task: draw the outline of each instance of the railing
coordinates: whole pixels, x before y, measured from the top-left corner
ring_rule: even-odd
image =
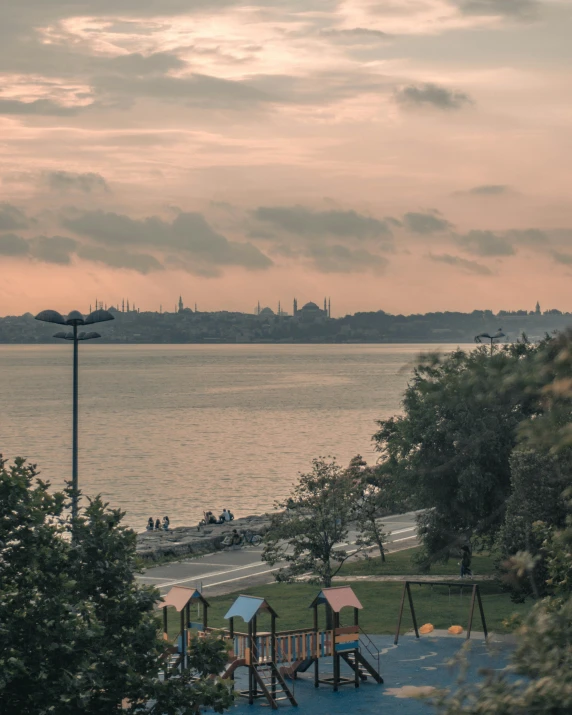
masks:
[[[332,653],[332,636],[331,631],[321,632],[316,635],[315,631],[309,629],[301,631],[280,632],[275,635],[276,654],[276,663],[289,663],[299,660],[304,660],[309,657],[323,657]],[[256,652],[259,663],[269,662],[272,658],[272,633],[258,633],[255,640]],[[245,658],[248,647],[249,638],[247,634],[234,632],[234,654],[236,658]]]
[[[371,657],[377,664],[377,672],[380,673],[380,656],[378,648],[369,636],[363,629],[360,625],[359,627],[360,634],[360,645],[364,644],[363,645]]]

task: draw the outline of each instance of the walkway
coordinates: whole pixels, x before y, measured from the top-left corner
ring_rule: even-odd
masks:
[[[447,575],[418,574],[414,575],[360,575],[354,576],[350,575],[344,576],[334,577],[333,581],[350,582],[389,582],[420,581],[433,582],[431,581],[445,582],[449,581],[457,583],[463,582],[459,575]],[[483,575],[474,575],[466,578],[469,582],[478,581],[496,581],[495,575],[487,574]]]
[[[273,574],[280,566],[272,567],[261,561],[262,548],[248,547],[240,550],[218,552],[191,559],[176,562],[147,569],[144,574],[138,576],[138,580],[142,583],[155,586],[165,593],[175,584],[204,590],[206,596],[216,596],[236,591],[242,588],[273,582]],[[415,511],[405,514],[385,517],[384,523],[390,534],[388,542],[388,552],[412,547],[416,542]],[[356,533],[349,532],[350,541],[346,546],[350,550],[355,543]]]

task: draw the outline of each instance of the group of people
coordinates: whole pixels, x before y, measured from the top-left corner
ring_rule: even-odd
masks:
[[[234,520],[234,516],[230,510],[225,508],[219,516],[218,520],[214,515],[212,511],[205,512],[203,523],[205,524],[222,524]]]
[[[158,517],[155,522],[152,517],[149,518],[146,529],[148,531],[157,531],[161,530],[168,531],[170,526],[170,521],[168,516],[164,516],[162,524]]]

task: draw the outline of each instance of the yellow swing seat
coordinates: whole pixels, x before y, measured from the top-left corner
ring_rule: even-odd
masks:
[[[419,633],[422,634],[428,634],[432,632],[433,632],[434,628],[433,624],[429,623],[426,623],[419,628]]]
[[[463,627],[459,625],[451,625],[448,629],[448,633],[454,635],[458,635],[462,633],[463,631]]]

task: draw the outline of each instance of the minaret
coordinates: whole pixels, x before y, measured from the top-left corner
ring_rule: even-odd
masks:
[[[195,301],[195,313],[197,313],[197,304]]]
[[[92,307],[90,303],[89,309],[89,313],[93,312],[92,311]]]
[[[122,312],[125,312],[125,300],[123,297],[122,302]]]
[[[323,310],[325,315],[327,316],[327,301],[325,296],[324,299],[324,308]]]
[[[281,316],[281,304],[279,300],[278,305],[278,316]]]
[[[298,299],[294,298],[293,303],[293,315],[296,316],[298,312],[297,300]]]
[[[331,298],[328,298],[328,317],[331,318]]]
[[[178,310],[181,311],[184,309],[184,305],[182,300],[182,296],[180,296],[179,299],[178,306]]]
[[[257,308],[257,315],[260,315],[261,310],[260,305],[260,301],[258,301]]]
[[[129,298],[128,300],[127,298],[126,305],[126,311],[129,312],[130,312]]]

